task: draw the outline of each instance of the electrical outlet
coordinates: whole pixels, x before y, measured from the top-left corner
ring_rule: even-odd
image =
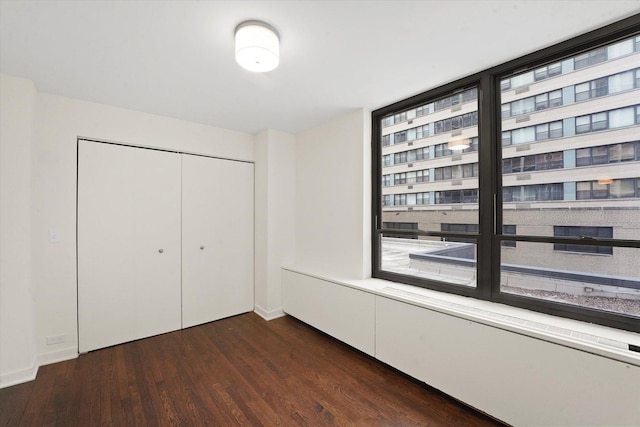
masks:
[[[48,345],[52,345],[62,343],[64,342],[64,335],[58,335],[56,336],[48,336],[46,339],[46,344]]]

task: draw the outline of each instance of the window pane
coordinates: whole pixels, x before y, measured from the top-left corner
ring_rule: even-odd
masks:
[[[591,193],[591,182],[578,182],[577,185],[577,190],[576,197],[577,195],[577,200],[588,200],[592,198]]]
[[[581,116],[576,118],[576,133],[582,133],[589,132],[591,129],[591,116]]]
[[[608,154],[608,146],[599,146],[591,148],[592,158],[592,164],[596,165],[600,164],[604,164],[608,163],[609,159]]]
[[[511,138],[513,144],[519,144],[524,143],[531,142],[535,140],[535,127],[528,127],[526,128],[516,129],[511,132]]]
[[[628,108],[614,110],[609,113],[609,119],[610,127],[614,128],[633,125],[635,120],[634,115],[634,109],[630,107]],[[602,116],[605,113],[601,113]]]
[[[394,237],[388,236],[382,237],[381,252],[381,270],[413,277],[425,278],[459,286],[476,287],[476,243],[455,241],[457,238],[431,238],[411,239],[398,235]]]
[[[504,146],[511,145],[511,132],[509,131],[507,132],[503,132],[502,135],[502,145]]]
[[[634,160],[635,156],[634,149],[634,143],[624,143],[626,144],[621,144],[620,162],[621,161],[629,161]]]
[[[511,78],[511,86],[512,88],[516,88],[530,84],[534,82],[534,73],[531,71]]]
[[[576,150],[576,166],[586,166],[591,165],[591,149],[589,148],[582,148],[584,149],[580,149]]]
[[[609,198],[609,184],[601,183],[597,182],[591,182],[592,192],[592,198],[595,199],[605,199]]]
[[[524,114],[531,112],[535,110],[535,103],[533,98],[527,98],[527,99],[511,102],[511,115],[514,116]]]
[[[607,129],[607,113],[602,112],[604,113],[599,113],[591,115],[591,131],[597,131]],[[630,118],[633,118],[632,114]]]
[[[513,120],[503,120],[502,174],[502,223],[516,226],[518,234],[532,236],[554,236],[554,228],[558,226],[589,226],[596,230],[606,227],[612,228],[615,238],[640,239],[640,198],[638,192],[640,177],[640,142],[640,123],[636,123],[636,111],[640,109],[635,87],[635,74],[640,65],[640,54],[629,52],[627,42],[624,46],[627,57],[615,67],[606,61],[607,47],[599,48],[574,57],[577,68],[589,67],[588,71],[561,74],[563,79],[543,79],[530,83],[529,90],[521,94],[508,92],[510,104],[523,110],[528,99],[534,99],[537,108],[545,111],[536,116],[545,117],[544,121],[514,129]],[[599,251],[598,246],[576,244],[563,246],[565,252],[585,253],[591,250]],[[527,245],[519,241],[517,248],[510,248],[509,257],[537,257],[524,249]],[[572,91],[576,102],[562,102],[563,94],[571,97]],[[563,108],[551,109],[553,102],[558,102]],[[519,75],[511,76],[511,81],[520,81]],[[622,53],[622,44],[612,49]],[[600,101],[585,101],[606,96]],[[542,65],[537,75],[542,76]],[[518,144],[530,144],[526,148]]]
[[[624,73],[619,74],[609,77],[608,88],[609,86],[609,94],[611,94],[623,91],[629,90],[634,88],[634,76],[633,71],[629,71]]]
[[[620,180],[615,180],[610,184],[610,197],[615,198],[623,198],[634,197],[635,193],[635,179],[622,179]]]
[[[549,138],[549,125],[547,124],[544,124],[536,126],[536,140],[544,140]]]
[[[501,254],[501,271],[500,284],[501,292],[561,303],[596,309],[640,317],[640,300],[629,297],[640,284],[640,268],[637,262],[640,257],[640,248],[607,247],[608,254],[599,254],[592,249],[588,252],[562,252],[554,249],[554,244],[526,242],[518,241],[516,249],[503,247]],[[527,257],[522,256],[520,250],[531,255]]]
[[[542,94],[535,97],[535,108],[536,110],[540,110],[548,108],[549,106],[548,100],[549,100],[548,94]]]
[[[560,63],[556,63],[548,66],[548,73],[549,77],[560,75],[562,72],[562,64]]]
[[[414,224],[407,234],[385,233],[381,242],[381,270],[417,277],[429,278],[460,286],[476,286],[476,238],[455,236],[457,225],[465,225],[463,233],[470,232],[477,235],[478,223],[478,177],[477,154],[479,145],[477,124],[478,116],[477,88],[470,88],[461,93],[453,94],[420,105],[431,105],[438,111],[437,120],[422,124],[418,128],[406,121],[394,124],[395,139],[412,138],[412,145],[381,145],[382,163],[382,175],[393,176],[393,185],[381,186],[382,205],[382,223]],[[441,232],[441,224],[452,224],[449,229],[454,235],[445,237],[420,235],[416,232]],[[464,103],[465,113],[452,111],[451,106]],[[393,165],[385,161],[390,154],[393,159]],[[467,148],[459,147],[459,141],[464,141]],[[442,158],[446,156],[450,157],[443,165]],[[427,115],[420,120],[429,121]],[[455,136],[451,135],[453,130],[457,131]],[[433,170],[433,175],[429,176],[429,170]]]
[[[548,77],[548,71],[547,67],[543,67],[534,71],[534,77],[536,81],[544,79]]]
[[[589,81],[585,83],[579,84],[575,86],[575,100],[578,101],[589,99],[590,95],[590,86]]]
[[[610,60],[615,58],[633,53],[634,49],[633,39],[629,39],[622,42],[620,42],[608,47],[608,57]]]
[[[503,118],[507,118],[510,117],[511,114],[510,109],[510,104],[503,104],[501,108],[502,108],[502,116]]]
[[[549,124],[550,134],[549,133],[549,138],[558,138],[563,136],[563,122],[561,121],[556,121],[558,122],[553,122]]]

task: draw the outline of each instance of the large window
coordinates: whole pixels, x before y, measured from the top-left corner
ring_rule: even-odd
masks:
[[[640,332],[640,210],[640,30],[640,19],[638,15],[619,23],[451,83],[373,112],[373,276],[381,278]],[[410,141],[404,152],[393,144]]]

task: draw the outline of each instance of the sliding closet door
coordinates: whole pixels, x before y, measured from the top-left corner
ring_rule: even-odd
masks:
[[[183,155],[183,230],[182,300],[183,304],[183,328],[254,310],[253,309],[253,283],[254,247],[253,243],[254,227],[253,164],[187,155]]]
[[[178,329],[181,325],[180,259],[181,231],[180,187],[181,159],[177,154],[151,150],[84,141],[80,141],[78,155],[78,276],[79,350],[83,352]]]

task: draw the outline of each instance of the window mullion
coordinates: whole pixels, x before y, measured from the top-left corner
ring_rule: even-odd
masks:
[[[499,120],[501,116],[501,105],[499,105],[495,80],[489,73],[483,73],[479,85],[479,117],[478,122],[480,143],[479,148],[479,231],[480,237],[477,250],[477,259],[478,289],[480,296],[484,299],[492,299],[492,293],[499,290],[499,242],[494,234],[497,229],[494,219],[498,219],[496,216],[500,209],[496,210],[494,201],[496,192],[497,174],[496,150],[499,132]]]

